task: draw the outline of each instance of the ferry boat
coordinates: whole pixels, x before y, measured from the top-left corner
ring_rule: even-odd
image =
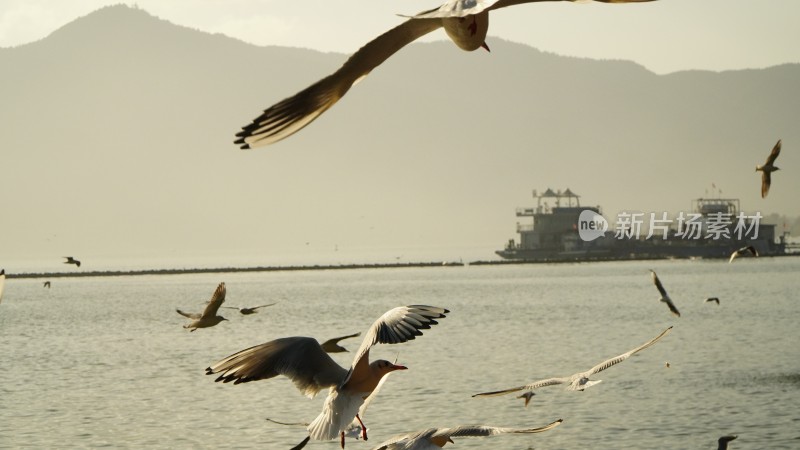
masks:
[[[727,198],[699,198],[693,201],[692,213],[671,218],[641,213],[620,213],[612,230],[611,221],[604,218],[609,225],[592,239],[586,239],[580,231],[586,231],[587,222],[582,217],[602,217],[601,207],[581,207],[580,196],[568,189],[555,191],[549,188],[543,192],[532,191],[537,206],[516,209],[517,218],[532,218],[529,222],[517,223],[518,240],[510,239],[504,249],[495,252],[507,260],[544,261],[576,261],[677,258],[729,258],[733,252],[743,247],[753,246],[760,256],[775,256],[787,254],[787,232],[776,238],[776,225],[761,223],[760,216],[748,216],[741,212],[739,199]],[[641,227],[634,230],[633,225]]]

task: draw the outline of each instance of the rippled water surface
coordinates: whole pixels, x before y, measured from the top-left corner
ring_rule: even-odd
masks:
[[[401,304],[427,304],[449,308],[451,313],[423,336],[407,344],[377,346],[371,356],[395,359],[411,369],[392,375],[363,418],[370,428],[370,442],[348,441],[347,448],[368,449],[391,435],[431,427],[477,424],[533,428],[563,417],[563,425],[543,434],[457,439],[454,448],[553,449],[714,449],[719,435],[738,434],[730,449],[800,449],[800,330],[798,326],[800,258],[766,258],[735,261],[679,261],[415,268],[52,279],[52,289],[43,288],[41,279],[7,279],[0,314],[0,448],[289,448],[305,437],[303,428],[271,424],[266,418],[292,422],[312,420],[321,409],[324,395],[309,401],[284,377],[234,386],[217,383],[203,369],[231,353],[278,337],[301,335],[323,339],[364,330],[382,313]],[[527,409],[517,397],[471,398],[471,394],[515,386],[552,376],[567,376],[646,342],[673,324],[675,329],[657,344],[596,376],[604,382],[583,392],[569,392],[558,386],[539,389]],[[228,283],[227,305],[278,304],[249,317],[224,309],[228,322],[189,333],[174,308],[199,311],[220,281]],[[672,317],[650,281],[649,268],[655,269],[681,312],[681,318]],[[337,449],[337,442],[309,442],[308,449]],[[333,355],[344,366],[350,365],[351,353]],[[352,339],[341,343],[354,351],[361,341]],[[720,305],[703,302],[709,296],[720,297]]]

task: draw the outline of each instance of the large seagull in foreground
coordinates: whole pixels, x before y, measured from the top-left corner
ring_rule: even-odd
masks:
[[[602,362],[584,372],[579,372],[567,377],[559,377],[544,379],[525,385],[508,389],[497,391],[476,394],[472,397],[483,396],[498,396],[520,391],[524,390],[528,391],[547,386],[562,384],[567,384],[567,390],[576,391],[582,391],[585,389],[601,382],[603,380],[590,380],[590,377],[608,368],[624,361],[634,354],[653,345],[670,331],[674,327],[670,326],[655,338],[636,348],[620,355]]]
[[[351,56],[341,68],[291,97],[285,99],[270,107],[239,132],[235,141],[242,149],[273,144],[292,135],[310,123],[332,106],[357,82],[406,45],[433,31],[443,27],[450,38],[459,48],[470,52],[482,47],[488,49],[485,40],[489,23],[489,11],[519,4],[547,1],[581,1],[577,0],[450,0],[439,7],[417,14],[368,43]],[[605,3],[649,2],[655,0],[594,0]]]

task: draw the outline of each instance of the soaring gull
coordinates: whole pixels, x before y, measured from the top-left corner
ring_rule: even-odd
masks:
[[[769,191],[771,183],[771,173],[780,169],[776,166],[774,166],[774,162],[780,153],[781,149],[781,140],[778,140],[767,159],[764,165],[757,165],[755,170],[762,172],[761,194],[762,198],[766,197]]]
[[[214,326],[226,319],[224,317],[217,315],[220,307],[225,300],[226,292],[226,287],[224,282],[219,284],[202,313],[187,313],[180,310],[176,309],[178,313],[192,320],[189,324],[183,326],[191,331],[194,331],[199,328],[205,328]]]
[[[590,380],[590,377],[600,372],[624,361],[634,354],[654,344],[671,330],[672,325],[655,338],[636,348],[620,355],[602,362],[596,365],[587,371],[583,372],[579,372],[567,377],[560,377],[544,379],[525,385],[508,389],[497,391],[476,394],[472,397],[483,396],[498,396],[520,391],[525,390],[533,390],[542,387],[563,384],[567,384],[567,390],[574,391],[582,391],[585,389],[601,382],[603,380]]]
[[[680,317],[680,313],[667,293],[665,289],[661,283],[655,271],[651,270],[650,269],[651,273],[653,282],[661,295],[660,301],[666,303],[669,309],[675,316]]]
[[[489,11],[514,5],[544,1],[577,1],[573,0],[449,0],[441,6],[410,17],[404,22],[374,39],[356,52],[337,71],[306,88],[298,93],[271,106],[238,133],[235,141],[242,149],[273,144],[295,133],[313,121],[343,97],[352,86],[406,45],[435,30],[443,28],[452,41],[463,50],[472,51],[482,47],[488,49],[485,40],[489,24]],[[650,2],[654,0],[595,0],[606,3]]]
[[[518,434],[528,434],[544,432],[554,428],[561,424],[562,418],[543,427],[523,429],[494,427],[481,425],[475,426],[460,426],[452,428],[432,428],[412,433],[395,436],[373,448],[373,450],[433,450],[444,447],[448,443],[454,443],[453,437],[482,437],[513,433]]]

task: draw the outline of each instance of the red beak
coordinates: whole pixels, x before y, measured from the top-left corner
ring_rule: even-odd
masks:
[[[399,365],[392,365],[391,367],[392,371],[397,370],[405,370],[409,369],[405,366]]]

